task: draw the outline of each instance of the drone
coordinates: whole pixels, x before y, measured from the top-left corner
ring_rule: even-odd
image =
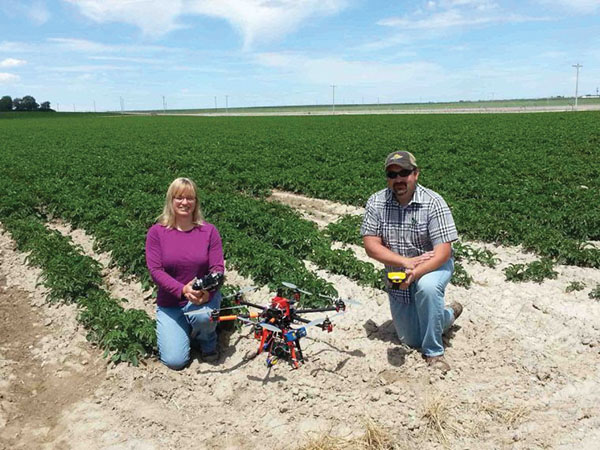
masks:
[[[316,327],[328,332],[333,332],[333,324],[330,319],[344,313],[346,309],[346,304],[361,305],[356,300],[336,298],[321,294],[319,296],[328,300],[330,305],[325,307],[304,309],[296,307],[300,299],[300,294],[314,295],[286,281],[281,284],[293,292],[289,299],[283,295],[283,288],[279,288],[269,304],[265,306],[249,302],[244,299],[244,294],[257,288],[248,286],[222,299],[232,298],[236,306],[227,308],[213,310],[211,314],[211,321],[218,322],[238,320],[245,324],[253,326],[254,337],[260,342],[254,357],[262,353],[267,353],[266,364],[269,368],[281,361],[286,361],[295,369],[299,368],[305,361],[301,345],[301,339],[307,336],[307,328]],[[220,315],[225,309],[249,307],[259,311],[244,314]],[[305,314],[335,312],[331,317],[326,316],[311,320],[301,317]],[[193,315],[193,311],[185,314]]]

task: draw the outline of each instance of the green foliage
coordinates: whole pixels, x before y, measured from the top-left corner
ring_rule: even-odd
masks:
[[[466,288],[468,289],[472,285],[473,279],[467,272],[463,265],[459,262],[455,262],[454,271],[450,282],[454,285]]]
[[[586,285],[584,282],[578,281],[570,281],[565,290],[566,294],[574,291],[580,291],[584,289]]]
[[[0,99],[0,112],[12,111],[13,103],[13,99],[9,96],[2,96]]]
[[[510,264],[504,271],[507,281],[517,282],[528,281],[534,281],[540,283],[546,279],[556,279],[558,274],[553,268],[554,266],[554,261],[549,258],[543,258],[537,261],[534,261],[528,264]]]
[[[600,300],[600,284],[597,284],[595,288],[591,290],[589,294],[588,295],[590,299]]]
[[[42,269],[41,282],[49,291],[48,300],[53,301],[64,301],[78,304],[80,321],[88,331],[88,339],[97,344],[116,362],[124,361],[137,365],[140,359],[152,353],[156,347],[155,324],[143,310],[124,310],[117,300],[110,297],[101,287],[102,280],[99,263],[80,253],[80,249],[74,246],[70,239],[55,231],[48,230],[40,220],[32,213],[27,217],[23,217],[23,210],[33,211],[32,197],[21,197],[23,208],[16,208],[10,197],[2,196],[0,200],[0,209],[3,213],[3,225],[11,234],[20,251],[28,252],[27,262]],[[0,179],[0,187],[4,187],[6,180]]]
[[[360,234],[360,228],[362,223],[363,217],[362,215],[343,215],[340,219],[335,222],[331,223],[327,226],[327,233],[332,240],[350,244],[363,245],[362,238]]]
[[[453,243],[453,253],[456,261],[460,261],[465,260],[470,263],[475,261],[488,267],[494,268],[497,264],[498,260],[492,251],[485,249],[477,249],[470,245],[458,241]]]

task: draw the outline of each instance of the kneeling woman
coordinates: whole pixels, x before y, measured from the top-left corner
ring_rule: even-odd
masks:
[[[186,366],[190,359],[190,347],[199,347],[202,353],[202,360],[211,361],[218,359],[216,324],[210,321],[211,310],[220,308],[221,295],[218,291],[212,292],[192,289],[194,278],[200,278],[210,273],[224,272],[224,262],[221,238],[215,226],[204,221],[198,205],[197,188],[194,182],[186,178],[177,178],[169,185],[163,212],[154,225],[148,231],[146,241],[146,261],[151,277],[158,286],[157,303],[157,337],[160,360],[171,369],[180,369]],[[201,314],[185,315],[184,312],[202,310]]]

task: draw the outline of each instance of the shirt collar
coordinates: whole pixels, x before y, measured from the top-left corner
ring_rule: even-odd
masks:
[[[409,202],[405,207],[407,207],[414,203],[419,204],[424,203],[423,194],[423,188],[417,183],[412,199]],[[388,187],[387,189],[386,198],[388,202],[392,202],[402,207],[397,201],[394,194],[392,190]]]

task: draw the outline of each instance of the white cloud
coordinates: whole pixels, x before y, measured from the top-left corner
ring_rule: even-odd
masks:
[[[350,61],[334,57],[309,58],[303,55],[292,53],[262,53],[257,55],[257,62],[265,67],[280,69],[288,76],[292,76],[304,82],[312,82],[323,85],[327,85],[333,83],[341,85],[375,85],[381,83],[386,83],[406,85],[409,89],[417,86],[428,85],[434,80],[443,78],[443,70],[438,64],[420,61],[402,64],[387,64],[375,61]]]
[[[152,45],[110,45],[83,39],[71,38],[48,38],[47,42],[58,47],[63,51],[79,52],[84,53],[133,53],[137,54],[141,53],[158,52],[162,52],[167,51],[171,54],[180,50],[172,47]]]
[[[549,6],[560,8],[560,9],[574,13],[586,14],[593,13],[600,11],[600,0],[538,0],[539,3]]]
[[[251,47],[253,43],[276,39],[296,30],[302,22],[314,16],[336,13],[345,7],[348,0],[167,0],[63,0],[77,7],[83,15],[98,23],[115,22],[127,23],[139,27],[146,36],[158,37],[182,27],[178,20],[185,15],[201,15],[224,19],[242,34],[245,48]]]
[[[91,41],[82,39],[64,38],[48,38],[47,41],[51,43],[60,46],[64,50],[80,52],[93,53],[98,53],[116,51],[114,47],[107,45]]]
[[[62,66],[48,67],[43,70],[50,72],[67,72],[72,73],[83,72],[87,73],[94,72],[121,71],[129,70],[133,70],[135,68],[118,65],[75,65],[71,66]]]
[[[13,18],[21,16],[27,17],[32,22],[36,25],[42,25],[48,21],[51,16],[46,6],[45,0],[3,0],[0,3],[0,10],[4,12],[8,17]]]
[[[10,83],[18,81],[20,78],[19,76],[9,73],[1,73],[0,71],[0,83]]]
[[[91,56],[88,58],[92,60],[107,61],[115,61],[135,63],[144,64],[153,64],[160,65],[165,64],[163,60],[147,58],[128,57],[116,56]]]
[[[514,14],[502,15],[493,14],[489,15],[470,14],[457,9],[452,9],[442,12],[436,13],[424,18],[416,18],[412,16],[394,17],[381,20],[377,23],[380,25],[400,28],[408,30],[440,30],[459,27],[479,26],[488,24],[499,23],[512,23],[536,21],[546,21],[551,19],[543,17],[527,17]]]
[[[333,14],[343,9],[346,5],[346,0],[281,0],[277,1],[257,0],[209,0],[205,1],[194,1],[192,10],[198,13],[221,18],[228,21],[241,32],[244,38],[244,48],[249,48],[256,42],[274,40],[296,30],[302,22],[313,16]]]
[[[0,51],[10,53],[18,53],[31,52],[36,51],[36,46],[24,42],[6,41],[2,41],[0,44]]]
[[[26,61],[12,58],[8,58],[1,61],[0,62],[0,67],[6,68],[9,67],[17,67],[26,64]]]

